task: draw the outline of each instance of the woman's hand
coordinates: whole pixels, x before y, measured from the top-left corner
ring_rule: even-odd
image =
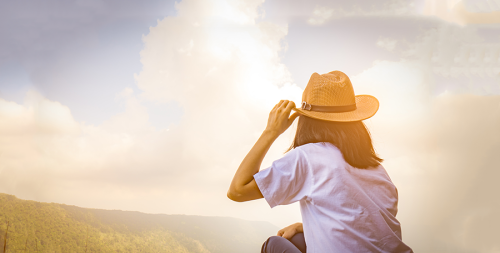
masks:
[[[301,223],[296,223],[282,229],[278,231],[277,236],[280,236],[286,239],[290,240],[295,234],[299,233],[303,233],[303,224]]]
[[[290,116],[290,111],[291,113],[292,108],[295,108],[295,102],[286,100],[282,100],[277,104],[276,104],[269,114],[268,122],[265,131],[275,134],[277,136],[281,135],[286,129],[288,129],[295,119],[300,114],[296,112]]]

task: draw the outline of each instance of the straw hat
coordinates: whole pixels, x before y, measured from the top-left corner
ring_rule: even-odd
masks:
[[[354,121],[360,121],[372,117],[377,111],[379,107],[379,102],[375,97],[368,95],[359,95],[355,96],[351,82],[346,74],[340,71],[333,71],[326,74],[319,75],[318,73],[313,73],[303,93],[301,107],[294,108],[292,109],[305,116],[317,119],[329,121],[349,122]]]

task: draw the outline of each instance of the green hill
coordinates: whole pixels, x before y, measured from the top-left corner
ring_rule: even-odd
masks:
[[[185,215],[148,214],[130,211],[91,209],[61,204],[21,200],[14,196],[0,193],[0,252],[3,252],[5,232],[9,221],[7,240],[7,252],[42,252],[181,252],[206,253],[260,252],[260,248],[264,240],[269,236],[275,234],[278,228],[268,222],[250,221],[226,217],[212,217]]]

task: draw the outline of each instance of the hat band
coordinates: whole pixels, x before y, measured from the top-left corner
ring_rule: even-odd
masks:
[[[302,104],[301,109],[310,111],[325,112],[347,112],[352,111],[357,109],[356,104],[347,105],[341,106],[325,106],[313,105],[306,103],[308,102],[303,101]]]

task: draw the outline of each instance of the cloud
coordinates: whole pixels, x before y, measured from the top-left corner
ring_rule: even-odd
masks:
[[[474,28],[460,28],[455,26],[443,25],[435,29],[431,29],[424,34],[419,42],[412,45],[409,50],[405,52],[406,57],[418,58],[432,66],[433,72],[446,77],[496,77],[500,71],[500,60],[499,56],[500,50],[500,43],[487,43],[483,42],[481,36],[479,36]]]
[[[367,121],[373,136],[377,150],[385,160],[384,165],[399,190],[400,197],[398,218],[402,224],[404,240],[418,252],[497,252],[500,245],[491,235],[500,221],[494,214],[500,212],[500,203],[495,196],[500,188],[494,180],[499,175],[497,155],[500,151],[500,95],[498,73],[498,43],[486,43],[475,27],[461,27],[444,23],[426,31],[414,41],[398,40],[398,48],[394,51],[400,53],[401,61],[378,61],[370,68],[351,78],[357,94],[374,94],[380,101],[381,105],[378,114]]]
[[[307,21],[311,25],[321,25],[331,19],[351,18],[362,17],[412,17],[414,18],[423,16],[433,16],[451,23],[462,25],[471,24],[487,24],[500,23],[500,2],[496,1],[480,0],[436,0],[414,1],[391,0],[383,3],[376,3],[370,7],[366,6],[361,7],[355,5],[351,5],[352,8],[347,8],[335,5],[324,3],[315,7]]]
[[[183,138],[182,129],[174,125],[169,129],[157,129],[149,123],[147,110],[130,88],[125,90],[117,97],[127,105],[125,111],[112,117],[101,125],[97,126],[76,122],[67,107],[57,102],[51,101],[34,92],[29,93],[24,105],[0,99],[0,181],[0,191],[14,194],[22,198],[63,203],[96,208],[135,210],[153,213],[170,213],[201,214],[197,211],[199,198],[206,198],[214,195],[212,181],[203,181],[211,177],[204,168],[214,166],[204,164],[183,147]],[[222,193],[219,200],[225,197]]]
[[[145,47],[141,54],[143,69],[136,77],[138,86],[144,93],[140,96],[157,101],[177,101],[183,108],[184,114],[178,130],[174,134],[182,136],[182,141],[177,148],[183,152],[186,160],[195,161],[199,164],[195,167],[182,166],[184,170],[190,170],[201,178],[209,178],[213,180],[209,182],[196,182],[210,188],[215,188],[220,198],[225,198],[225,193],[235,170],[258,136],[265,127],[268,111],[281,99],[291,99],[299,103],[302,90],[292,83],[287,68],[280,62],[279,53],[282,48],[281,41],[287,33],[287,28],[269,23],[256,21],[259,16],[258,7],[263,1],[213,1],[209,4],[205,1],[183,1],[177,5],[179,15],[175,17],[168,17],[158,23],[144,39]],[[280,156],[291,140],[287,139],[279,141],[266,159],[267,164]],[[241,210],[230,214],[242,217],[253,217],[250,211]],[[198,201],[195,195],[191,201]],[[266,203],[259,203],[265,207]]]
[[[136,99],[130,96],[130,90],[125,90],[122,95],[128,104],[125,112],[114,117],[98,127],[76,122],[73,118],[69,109],[57,102],[51,101],[32,91],[28,93],[25,104],[22,105],[0,99],[2,152],[2,191],[15,193],[25,197],[43,200],[51,197],[64,199],[68,203],[74,203],[70,196],[80,196],[84,193],[92,192],[91,187],[94,181],[108,180],[108,184],[126,185],[128,183],[118,180],[134,174],[130,169],[137,165],[137,158],[146,165],[158,159],[149,160],[138,146],[148,144],[154,149],[161,150],[155,142],[149,143],[148,135],[153,135],[160,140],[167,134],[163,131],[157,131],[148,124],[145,108],[138,104]],[[114,170],[128,167],[118,175],[113,176]],[[138,184],[131,184],[132,188],[144,182],[137,178]],[[154,170],[159,166],[153,166],[145,170]],[[84,189],[72,184],[84,184]],[[149,178],[142,178],[146,182]]]
[[[312,25],[320,25],[324,23],[333,16],[335,10],[330,8],[322,7],[316,7],[313,12],[313,16],[310,18],[309,18],[307,22]]]
[[[439,79],[440,83],[435,84],[435,92],[438,93],[446,91],[457,93],[470,93],[483,95],[492,94],[500,94],[500,43],[490,42],[485,42],[484,35],[481,35],[476,27],[461,27],[444,23],[433,29],[429,29],[421,34],[416,41],[412,42],[404,41],[400,41],[407,47],[401,47],[400,53],[402,58],[408,61],[420,62],[421,66],[434,74],[434,78]]]
[[[126,87],[135,87],[133,75],[141,70],[139,52],[142,48],[142,35],[148,33],[149,27],[155,25],[158,19],[170,15],[175,15],[174,0],[163,0],[147,1],[131,0],[126,2],[115,0],[96,0],[78,1],[50,0],[42,2],[30,0],[0,1],[0,33],[4,39],[0,40],[0,96],[22,104],[24,95],[29,88],[35,88],[47,98],[61,103],[69,107],[76,120],[96,124],[100,124],[113,115],[120,112],[122,108],[113,101],[114,96]]]
[[[380,38],[377,42],[377,46],[378,46],[385,49],[389,51],[393,51],[394,50],[396,46],[398,41],[393,39],[387,38]]]
[[[500,11],[500,1],[496,0],[462,0],[462,1],[468,10],[472,12],[491,12]]]
[[[485,24],[500,23],[500,2],[496,1],[480,0],[450,0],[446,1],[436,0],[427,0],[422,13],[425,15],[435,16],[443,20],[461,25],[472,24]]]
[[[414,1],[393,0],[384,3],[375,5],[370,8],[362,8],[354,6],[351,10],[348,10],[338,7],[316,6],[312,13],[311,17],[306,21],[311,25],[322,25],[327,21],[331,19],[336,19],[350,17],[383,17],[406,16],[416,15],[415,5]]]
[[[402,225],[403,233],[403,240],[417,252],[496,252],[500,245],[492,235],[500,219],[494,215],[500,211],[500,203],[495,196],[500,190],[500,186],[494,181],[500,174],[497,155],[500,151],[500,95],[486,96],[448,92],[437,95],[433,94],[431,86],[438,85],[426,67],[418,62],[404,61],[400,62],[380,61],[371,68],[351,78],[356,92],[360,94],[372,94],[380,100],[380,109],[374,117],[366,121],[372,134],[376,150],[385,160],[383,164],[398,189],[399,195],[399,211],[398,218]]]
[[[164,18],[143,37],[144,49],[141,53],[142,71],[135,76],[140,94],[127,87],[117,97],[117,101],[125,104],[125,111],[114,116],[97,126],[75,121],[68,107],[32,92],[35,102],[21,104],[0,100],[2,129],[10,129],[2,132],[0,191],[14,194],[22,198],[64,203],[96,208],[135,210],[153,213],[174,213],[231,216],[262,221],[262,215],[283,225],[300,220],[299,208],[295,206],[270,209],[264,200],[242,204],[231,201],[225,196],[231,180],[239,164],[266,126],[268,113],[280,99],[291,99],[299,103],[302,90],[292,82],[286,67],[280,61],[279,53],[283,48],[282,40],[287,33],[287,27],[259,21],[261,1],[219,1],[185,0],[176,5],[178,15]],[[173,124],[167,129],[158,129],[152,126],[145,103],[168,103],[176,101],[184,112],[178,124]],[[264,162],[265,167],[281,156],[291,142],[291,129],[278,139]],[[22,136],[14,136],[11,131],[20,131]],[[278,210],[291,210],[285,215]],[[33,131],[19,130],[22,126]]]

